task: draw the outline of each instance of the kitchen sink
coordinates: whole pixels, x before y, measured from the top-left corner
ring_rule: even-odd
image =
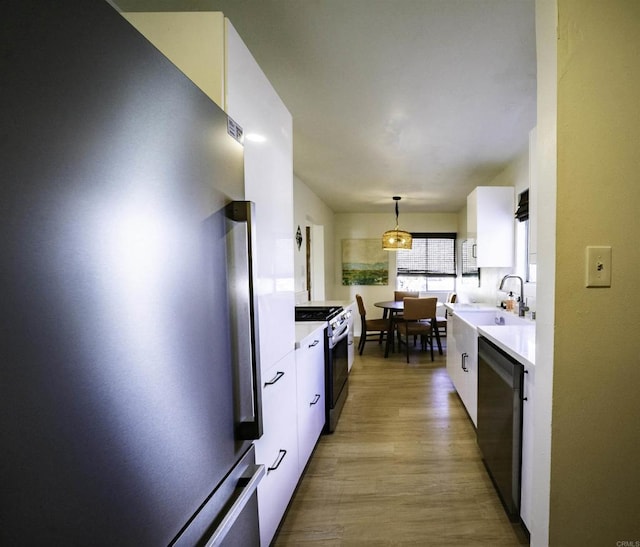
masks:
[[[456,311],[455,314],[464,321],[474,327],[492,325],[530,325],[535,324],[530,320],[515,314],[498,309],[495,310],[473,310]]]

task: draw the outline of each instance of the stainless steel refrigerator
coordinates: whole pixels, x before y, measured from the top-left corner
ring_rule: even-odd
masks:
[[[4,6],[1,20],[0,193],[1,306],[0,419],[0,545],[254,545],[259,542],[256,487],[264,471],[254,461],[252,440],[261,435],[255,301],[251,293],[252,205],[243,201],[243,153],[240,128],[103,0],[23,0]]]

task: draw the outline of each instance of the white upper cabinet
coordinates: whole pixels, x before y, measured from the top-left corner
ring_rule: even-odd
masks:
[[[122,14],[153,44],[237,123],[242,127],[244,134],[245,162],[245,199],[255,202],[257,290],[259,317],[259,334],[262,368],[264,372],[295,348],[295,327],[293,195],[292,117],[230,22],[219,12],[145,12]]]
[[[227,48],[226,95],[226,112],[244,129],[245,161],[245,198],[256,203],[257,265],[260,339],[261,343],[261,358],[267,365],[278,361],[295,347],[295,324],[293,196],[293,170],[292,117],[231,24],[226,20]]]
[[[497,186],[493,187],[476,187],[476,189],[467,197],[467,225],[469,237],[475,239],[475,255],[478,267],[512,267],[514,260],[514,187]]]

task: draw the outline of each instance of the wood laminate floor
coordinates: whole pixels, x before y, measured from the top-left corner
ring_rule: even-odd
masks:
[[[349,395],[335,433],[321,437],[274,542],[273,546],[380,546],[399,545],[434,546],[515,546],[528,544],[521,531],[509,522],[481,460],[474,429],[446,373],[446,352],[432,363],[428,352],[413,351],[408,365],[403,354],[396,353],[384,360],[382,348],[374,342],[367,342],[363,356],[357,356],[350,376]]]

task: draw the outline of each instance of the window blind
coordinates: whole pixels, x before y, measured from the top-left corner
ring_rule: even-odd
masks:
[[[474,255],[474,240],[463,240],[461,244],[461,276],[478,276],[479,274],[476,257]]]
[[[413,243],[411,250],[401,250],[397,251],[396,266],[398,275],[424,275],[430,277],[440,277],[451,276],[455,277],[456,273],[455,233],[412,233]]]
[[[518,221],[522,222],[528,220],[529,216],[529,191],[528,189],[519,194],[518,206],[515,213],[515,217]]]

